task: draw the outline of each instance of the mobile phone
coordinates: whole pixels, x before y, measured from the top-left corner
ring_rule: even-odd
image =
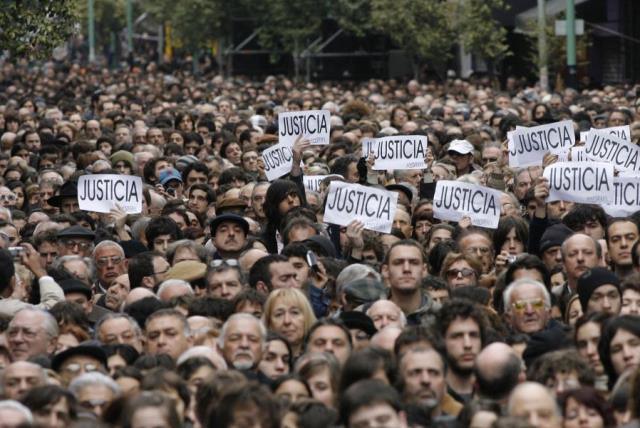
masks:
[[[172,196],[175,196],[176,190],[175,188],[171,187],[167,187],[166,190],[167,193]]]
[[[317,256],[316,255],[313,251],[309,250],[306,255],[307,262],[309,266],[313,271],[315,273],[319,273],[319,269]]]
[[[517,256],[513,255],[508,255],[506,259],[508,263],[514,263],[516,260]]]
[[[23,247],[18,246],[16,247],[8,247],[8,250],[10,254],[14,259],[18,258],[25,252],[25,248]]]

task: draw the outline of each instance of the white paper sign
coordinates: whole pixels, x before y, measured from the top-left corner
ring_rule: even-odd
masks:
[[[283,112],[278,114],[278,123],[279,143],[292,145],[301,134],[310,141],[312,145],[325,145],[330,143],[330,112],[327,110],[314,110],[312,111],[301,111]]]
[[[632,143],[631,138],[631,132],[630,125],[619,126],[606,128],[601,128],[599,129],[593,128],[589,131],[580,132],[580,139],[582,142],[586,142],[590,131],[594,131],[599,132],[603,132],[615,135],[629,143]]]
[[[266,176],[269,181],[272,181],[281,177],[291,172],[293,154],[292,152],[291,145],[279,143],[263,151],[262,156]]]
[[[558,155],[558,162],[585,162],[589,160],[585,153],[585,146],[574,146],[576,147],[571,147],[570,151],[562,153]]]
[[[362,145],[363,157],[368,157],[372,151],[376,158],[373,166],[373,170],[406,169],[426,169],[428,165],[425,162],[427,152],[428,136],[416,135],[397,135],[373,139],[367,139],[363,140]]]
[[[634,176],[636,177],[614,177],[613,182],[613,198],[611,203],[603,205],[603,208],[608,215],[615,217],[626,217],[640,210],[640,177]]]
[[[501,205],[500,200],[501,192],[490,188],[457,181],[439,180],[437,182],[433,202],[433,207],[434,217],[442,220],[459,221],[464,217],[470,217],[472,225],[494,229],[497,228],[500,217]]]
[[[589,204],[608,204],[613,197],[613,165],[601,162],[557,162],[545,168],[543,175],[549,181],[549,193],[548,202],[560,200]]]
[[[572,121],[567,120],[559,122],[527,128],[518,126],[511,136],[512,142],[509,148],[510,152],[509,154],[510,166],[517,166],[521,167],[530,166],[541,165],[543,160],[544,155],[548,152],[555,154],[559,154],[568,151],[570,147],[575,146],[575,136]]]
[[[312,191],[319,192],[321,191],[320,186],[322,181],[326,178],[330,177],[343,178],[340,174],[331,174],[329,175],[313,175],[311,176],[307,175],[303,176],[303,181],[305,189]]]
[[[78,197],[79,207],[81,210],[90,211],[101,213],[108,213],[117,205],[128,214],[140,214],[142,210],[143,188],[141,177],[136,176],[109,174],[96,174],[94,175],[83,175],[79,177],[78,184]]]
[[[365,186],[337,181],[332,181],[329,187],[323,218],[325,222],[343,226],[347,226],[351,221],[356,220],[363,222],[366,229],[384,233],[390,233],[397,206],[398,193]]]
[[[635,171],[640,172],[640,147],[634,144],[631,144],[614,134],[602,131],[596,131],[592,130],[588,134],[585,153],[588,158],[598,161],[608,162],[614,165],[618,170]]]

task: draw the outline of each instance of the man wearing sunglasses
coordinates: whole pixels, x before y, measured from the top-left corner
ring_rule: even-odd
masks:
[[[550,311],[551,307],[550,294],[542,283],[526,278],[512,282],[506,289],[503,294],[504,305],[506,317],[512,330],[517,333],[531,334],[539,332],[545,329],[550,321]]]

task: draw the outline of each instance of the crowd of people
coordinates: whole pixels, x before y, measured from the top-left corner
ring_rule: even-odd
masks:
[[[638,427],[640,422],[640,214],[611,218],[602,206],[547,200],[550,188],[542,173],[556,158],[547,155],[544,165],[510,169],[507,131],[571,119],[576,133],[594,128],[629,125],[633,144],[640,138],[640,99],[633,85],[547,92],[510,78],[500,90],[484,79],[452,79],[445,82],[390,81],[296,83],[282,76],[258,81],[159,69],[154,63],[121,71],[82,67],[78,64],[3,62],[0,73],[0,427],[120,427],[142,428],[217,427],[306,428],[500,427],[575,428]],[[337,179],[398,193],[391,233],[374,232],[355,219],[344,226],[322,222],[327,188]],[[496,230],[478,227],[467,217],[455,224],[434,217],[434,187],[439,180],[456,180],[500,190],[500,219]],[[279,179],[267,181],[261,154],[278,142],[278,113],[320,109],[330,111],[330,145],[315,146],[301,136],[292,147],[292,171]],[[90,174],[138,175],[144,183],[142,213],[129,215],[118,205],[109,214],[79,210],[78,177]],[[395,135],[424,135],[429,139],[425,170],[376,171],[362,153],[362,139]],[[303,177],[325,175],[315,188]]]

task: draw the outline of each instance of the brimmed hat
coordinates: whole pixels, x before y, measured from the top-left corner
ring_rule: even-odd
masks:
[[[382,282],[372,278],[362,278],[348,283],[344,285],[343,290],[347,299],[348,300],[358,305],[366,303],[371,303],[380,299],[384,299],[387,297],[388,291]]]
[[[58,194],[48,199],[47,202],[50,205],[56,207],[60,207],[64,199],[71,198],[77,198],[78,194],[77,189],[77,182],[73,181],[66,181],[61,187]]]
[[[69,227],[62,230],[57,233],[57,238],[81,238],[88,239],[93,241],[95,238],[95,234],[90,230],[78,225],[74,225]]]
[[[63,291],[65,295],[69,293],[81,293],[85,295],[89,301],[92,299],[93,295],[91,288],[81,281],[76,279],[66,279],[58,282]]]
[[[377,332],[377,330],[371,318],[362,312],[356,311],[346,311],[340,313],[339,317],[349,329],[358,329],[364,331],[367,335],[372,336]]]
[[[249,223],[241,216],[234,214],[224,214],[216,216],[210,225],[211,236],[215,236],[217,228],[224,222],[231,221],[229,222],[234,222],[238,224],[244,229],[245,235],[249,233]]]
[[[71,357],[79,355],[92,357],[98,360],[106,370],[107,366],[107,356],[104,350],[99,346],[91,344],[81,344],[81,345],[67,349],[59,353],[54,356],[51,364],[52,370],[58,371],[64,362]]]
[[[466,140],[453,140],[450,144],[447,150],[449,152],[453,151],[462,155],[465,155],[473,152],[474,149],[472,144]]]
[[[205,263],[193,260],[185,260],[175,264],[167,273],[166,279],[179,279],[188,282],[195,281],[204,278],[206,272],[207,266]]]

